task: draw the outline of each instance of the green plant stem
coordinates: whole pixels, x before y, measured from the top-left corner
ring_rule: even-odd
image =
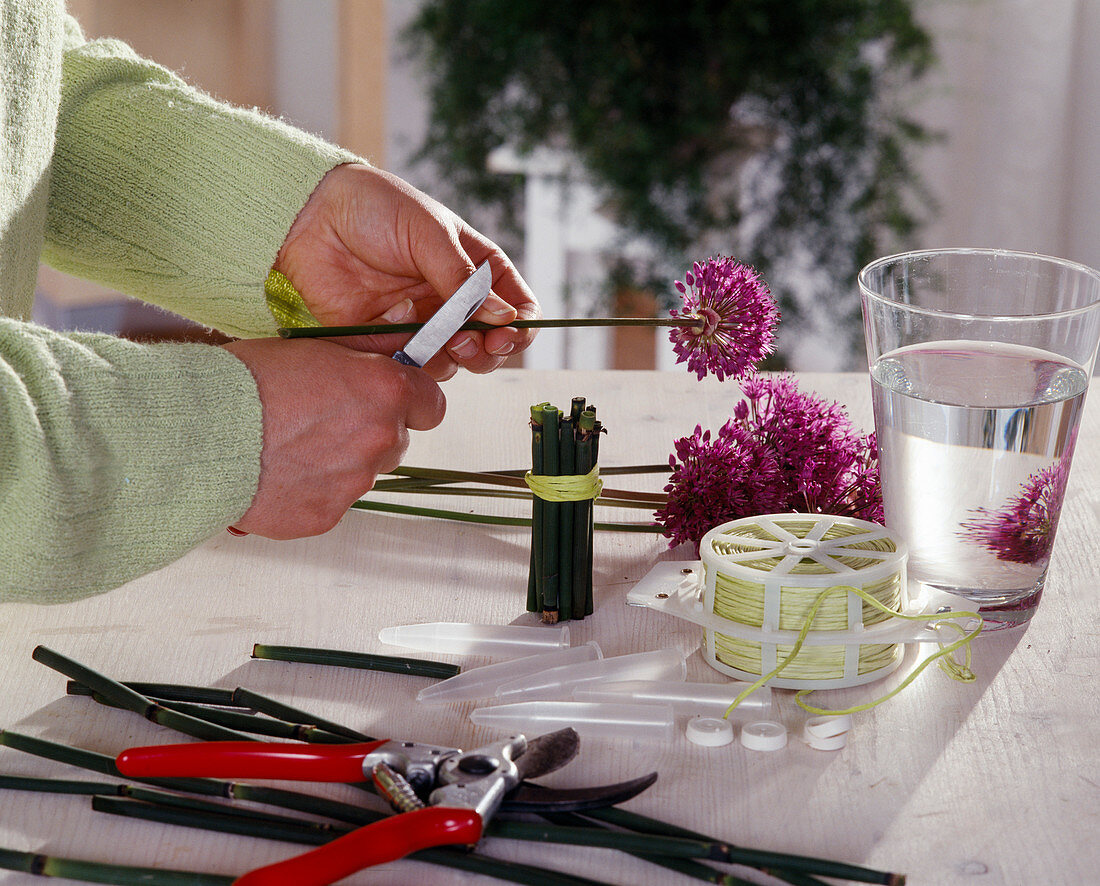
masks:
[[[571,500],[558,503],[558,518],[557,535],[560,541],[557,566],[559,589],[559,612],[562,619],[572,618],[573,604],[573,587],[574,583],[572,550],[575,503]],[[575,471],[575,455],[574,422],[571,414],[562,416],[559,426],[557,438],[559,473],[564,476],[574,475]]]
[[[296,663],[305,663],[377,671],[407,675],[445,679],[456,675],[462,670],[458,665],[415,658],[380,655],[307,647],[254,644],[251,658]]]
[[[696,861],[666,858],[644,853],[630,853],[641,859],[692,878],[725,886],[755,886],[749,882]],[[558,825],[609,830],[607,826],[587,820],[573,813],[541,813],[544,819]]]
[[[574,515],[572,551],[573,555],[574,593],[572,617],[579,620],[584,618],[587,613],[586,601],[592,593],[591,586],[592,580],[589,553],[593,543],[594,517],[593,502],[589,500],[577,504]],[[581,409],[576,426],[575,468],[578,473],[588,473],[596,464],[592,438],[595,420],[595,407],[585,406]]]
[[[0,790],[8,790],[41,793],[52,793],[90,795],[104,794],[109,795],[119,794],[123,786],[112,783],[20,776],[0,775]]]
[[[211,707],[183,702],[165,701],[154,699],[166,708],[240,732],[283,739],[315,743],[347,743],[358,740],[309,725],[243,713],[237,710],[229,710],[219,707]],[[100,704],[118,708],[115,704],[98,693],[73,693],[87,694]]]
[[[717,842],[715,838],[633,812],[615,807],[609,807],[602,809],[586,810],[582,815],[586,818],[595,819],[643,834],[647,834]],[[759,868],[771,876],[796,886],[826,886],[828,885],[806,873],[778,869],[773,866],[764,865]],[[895,883],[904,882],[904,877],[900,880],[886,881]],[[899,875],[890,874],[884,876],[895,877]]]
[[[0,869],[4,869],[46,877],[56,877],[85,882],[116,884],[120,886],[150,886],[231,886],[236,877],[230,876],[167,869],[111,864],[0,848]]]
[[[559,555],[561,540],[559,536],[559,502],[543,501],[542,549],[539,561],[542,585],[541,617],[544,622],[557,623],[559,616]],[[559,445],[558,441],[561,413],[555,406],[547,406],[543,408],[542,463],[542,475],[559,476]]]
[[[375,742],[375,738],[335,722],[304,711],[242,687],[238,687],[232,692],[232,697],[236,703],[272,717],[296,724],[309,725],[356,742]]]
[[[490,515],[421,507],[396,503],[359,500],[350,505],[352,509],[416,516],[422,516],[448,520],[486,525],[529,527],[533,524],[531,518]],[[660,534],[664,531],[662,526],[651,523],[620,523],[595,521],[592,525],[595,531],[615,531]]]
[[[526,610],[533,612],[541,612],[543,596],[543,579],[540,566],[543,554],[543,527],[545,516],[545,503],[541,498],[531,495],[532,516],[529,521],[523,521],[531,526],[531,536]],[[531,406],[529,424],[531,435],[532,474],[538,475],[543,472],[543,441],[544,427],[543,412],[548,403],[544,402]]]
[[[6,730],[0,732],[0,744],[25,753],[106,775],[119,779],[126,779],[117,768],[114,758],[103,754]],[[229,783],[206,778],[150,778],[134,780],[147,784],[208,796],[230,796],[226,791]]]
[[[37,646],[32,653],[33,659],[87,686],[120,707],[136,713],[156,723],[204,740],[249,740],[249,736],[166,708],[147,697],[63,655],[43,646]]]
[[[405,489],[464,482],[503,486],[526,490],[527,486],[522,474],[515,475],[511,472],[477,472],[409,467],[401,466],[389,473],[401,479],[391,486],[384,486],[388,481],[382,480],[373,488],[397,491]],[[601,492],[601,498],[616,498],[658,505],[665,503],[667,496],[662,493],[653,493],[614,489],[606,489]],[[617,469],[601,470],[601,474],[609,476],[637,473],[670,473],[667,466],[640,466]],[[426,481],[423,484],[396,485],[403,481]]]
[[[404,481],[394,481],[397,485],[389,485],[390,481],[383,480],[376,483],[370,492],[379,493],[458,495],[521,499],[531,499],[533,494],[529,490],[523,489],[480,488],[469,486],[459,486],[448,483],[425,481],[411,481],[411,485],[402,485]],[[662,494],[604,488],[596,501],[597,505],[612,507],[630,507],[653,511],[667,500]],[[562,504],[576,504],[576,502],[566,502]]]
[[[516,320],[506,325],[518,329],[633,327],[686,327],[703,328],[705,321],[692,317],[673,318],[669,317],[658,318],[631,317],[627,318],[546,318],[534,320]],[[408,323],[314,327],[279,328],[278,333],[282,338],[318,337],[334,337],[360,335],[405,334],[418,332],[425,324],[412,322]],[[499,326],[479,321],[469,321],[460,327],[461,331],[487,331]]]
[[[200,687],[177,684],[169,684],[123,681],[122,685],[154,700],[160,702],[169,701],[184,702],[221,707],[234,707],[231,690],[208,687]],[[88,696],[93,694],[93,690],[78,681],[69,680],[66,687],[67,694]]]

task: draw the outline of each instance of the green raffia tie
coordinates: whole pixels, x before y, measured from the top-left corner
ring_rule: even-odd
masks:
[[[559,502],[593,500],[599,497],[603,484],[599,476],[599,470],[597,465],[585,475],[566,475],[562,476],[536,475],[529,471],[524,475],[524,481],[534,494],[542,500]]]
[[[273,269],[269,273],[264,286],[266,299],[270,310],[280,326],[287,328],[317,327],[321,325],[311,313],[292,283],[281,273]]]

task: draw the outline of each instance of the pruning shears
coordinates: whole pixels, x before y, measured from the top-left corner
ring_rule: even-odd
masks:
[[[558,812],[607,807],[634,797],[656,781],[656,772],[617,784],[577,789],[558,789],[529,784],[524,780],[556,771],[575,757],[579,747],[578,733],[569,728],[528,740],[522,734],[470,751],[406,741],[385,740],[343,745],[311,745],[240,741],[209,742],[132,748],[118,755],[115,765],[126,777],[220,777],[342,782],[368,781],[400,813],[360,828],[304,854],[250,872],[234,881],[234,886],[327,886],[364,868],[399,859],[418,850],[445,845],[478,843],[489,820],[499,811]]]

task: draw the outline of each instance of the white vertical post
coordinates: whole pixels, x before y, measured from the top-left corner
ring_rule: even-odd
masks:
[[[563,185],[561,176],[529,169],[525,184],[525,248],[524,275],[547,317],[566,317],[566,264],[563,217]],[[565,367],[567,329],[544,330],[524,353],[524,367],[536,369],[556,369]]]

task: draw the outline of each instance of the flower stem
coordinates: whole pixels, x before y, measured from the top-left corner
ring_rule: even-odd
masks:
[[[138,714],[153,722],[204,740],[248,740],[248,736],[231,729],[191,717],[158,704],[146,696],[79,663],[40,644],[32,653],[33,659],[87,686],[120,707]]]
[[[340,724],[304,711],[242,687],[233,690],[232,697],[235,703],[271,717],[296,724],[312,726],[354,742],[370,742],[376,740],[370,736]],[[308,742],[315,739],[305,738]]]
[[[47,877],[56,877],[87,882],[118,884],[124,886],[155,883],[159,886],[230,886],[236,878],[229,876],[167,869],[120,865],[5,849],[0,849],[0,869],[4,869]]]
[[[156,701],[186,702],[221,707],[234,707],[231,690],[209,687],[200,687],[177,684],[165,684],[146,682],[123,682],[122,685]],[[94,690],[75,680],[70,680],[65,688],[68,695],[93,695]]]
[[[446,679],[457,675],[462,669],[457,665],[423,659],[362,653],[306,647],[254,644],[251,658],[287,662],[315,664],[380,671],[398,674]]]
[[[352,509],[431,517],[478,524],[506,526],[531,526],[532,522],[531,518],[478,514],[441,509],[427,508],[384,502],[361,500],[350,505]],[[593,529],[601,531],[617,531],[659,534],[663,533],[663,528],[653,523],[633,523],[593,522]]]
[[[687,327],[701,329],[706,325],[704,320],[690,316],[686,317],[636,318],[569,318],[526,320],[515,320],[505,325],[514,328],[526,329],[557,328],[626,327]],[[277,333],[283,338],[352,336],[357,335],[375,335],[418,332],[424,324],[414,322],[406,323],[316,327],[280,327]],[[499,326],[479,321],[469,321],[460,327],[460,331],[474,330],[483,332]]]
[[[492,486],[504,486],[527,491],[528,487],[521,474],[509,472],[476,472],[410,467],[398,467],[389,473],[402,479],[378,481],[372,489],[379,491],[429,491],[446,484],[468,482]],[[614,499],[658,506],[667,502],[667,494],[613,489],[606,488],[601,491],[599,501]],[[668,465],[634,468],[601,470],[601,475],[636,473],[669,473]],[[578,426],[574,421],[573,428],[576,435]]]
[[[229,710],[219,707],[210,707],[199,704],[153,699],[165,707],[214,724],[248,734],[316,743],[348,743],[355,740],[314,726],[246,713],[237,710]],[[97,692],[72,692],[71,694],[88,694],[98,703],[117,708],[115,704]]]
[[[542,549],[539,565],[541,572],[541,618],[543,622],[556,623],[559,619],[559,590],[560,586],[559,553],[562,540],[559,534],[559,520],[560,502],[545,501],[543,507],[542,536]],[[555,476],[560,475],[559,462],[559,437],[561,413],[555,406],[549,405],[543,407],[542,460],[542,475]]]
[[[559,579],[559,617],[563,619],[572,618],[575,577],[573,569],[573,554],[572,550],[575,503],[571,501],[558,502],[558,517],[557,534],[560,541],[557,568]],[[575,474],[575,420],[572,413],[562,415],[557,438],[559,470],[561,475],[567,476]],[[579,398],[574,398],[572,402],[576,404]]]
[[[750,882],[710,867],[702,863],[687,859],[668,858],[645,853],[631,852],[635,857],[695,879],[725,886],[754,886]],[[584,818],[574,813],[542,813],[541,817],[557,825],[594,829],[611,830],[607,826]]]

